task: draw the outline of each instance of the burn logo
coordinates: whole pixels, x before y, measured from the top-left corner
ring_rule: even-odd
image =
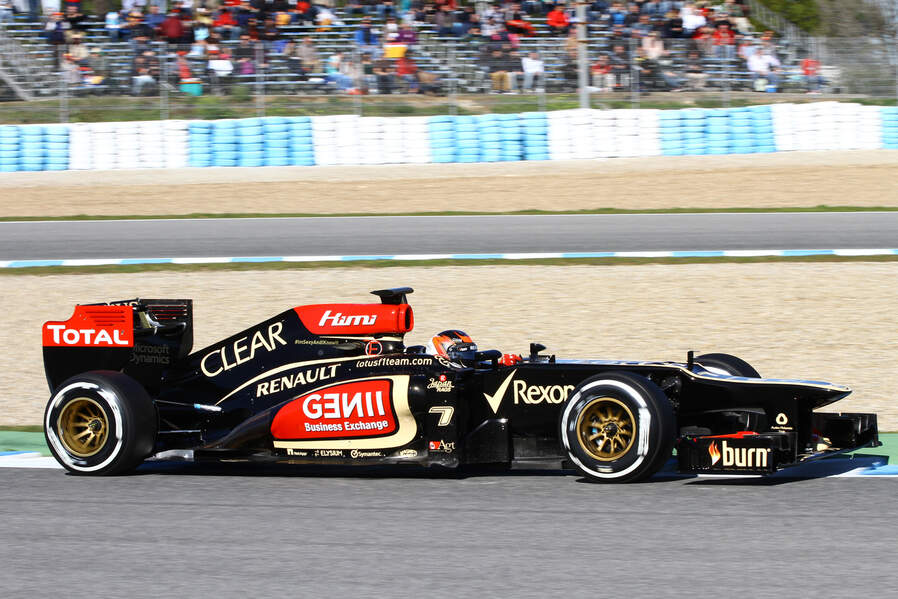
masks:
[[[711,466],[714,467],[720,462],[720,467],[727,468],[766,469],[769,463],[769,456],[772,451],[768,448],[729,447],[726,440],[723,440],[719,449],[716,441],[712,441],[708,448],[709,455],[711,459]]]

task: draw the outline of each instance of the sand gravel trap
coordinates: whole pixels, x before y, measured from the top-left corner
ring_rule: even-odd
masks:
[[[343,167],[225,168],[91,172],[15,173],[0,175],[0,216],[134,215],[209,213],[388,213],[418,211],[504,211],[530,209],[561,210],[612,208],[639,209],[749,207],[804,207],[821,205],[898,206],[898,151],[881,151],[805,152],[753,155],[681,157],[492,164],[404,165]]]
[[[255,272],[162,273],[107,275],[19,276],[2,280],[0,341],[6,349],[0,356],[0,424],[38,424],[48,393],[41,368],[40,327],[43,320],[67,318],[74,303],[142,296],[195,298],[196,347],[201,347],[294,305],[332,301],[368,301],[367,290],[408,284],[418,289],[411,299],[416,311],[416,330],[406,339],[410,343],[424,342],[428,335],[451,326],[466,329],[482,347],[522,352],[530,341],[540,341],[563,357],[685,359],[687,350],[732,352],[753,363],[764,376],[813,378],[849,384],[856,392],[838,405],[843,410],[878,412],[883,430],[898,430],[898,405],[894,390],[898,375],[898,301],[896,295],[898,268],[894,263],[783,263],[614,266],[480,266],[431,268],[343,269]]]

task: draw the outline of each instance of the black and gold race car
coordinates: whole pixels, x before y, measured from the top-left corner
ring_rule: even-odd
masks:
[[[811,460],[878,444],[876,415],[814,412],[850,394],[849,387],[818,381],[763,379],[748,363],[728,354],[691,355],[685,362],[558,359],[534,342],[525,356],[480,350],[460,331],[445,331],[429,347],[404,345],[404,335],[413,329],[413,312],[407,301],[410,287],[375,291],[381,303],[308,305],[290,309],[198,351],[192,351],[192,300],[139,299],[77,306],[70,320],[43,324],[44,365],[51,393],[44,420],[47,442],[58,462],[76,474],[115,474],[130,471],[152,456],[325,465],[470,466],[574,468],[591,480],[607,482],[639,481],[652,476],[676,453],[680,473],[766,474]]]

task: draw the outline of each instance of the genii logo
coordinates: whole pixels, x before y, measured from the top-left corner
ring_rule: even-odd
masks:
[[[78,305],[71,319],[61,322],[48,322],[43,325],[42,336],[42,344],[46,347],[134,347],[133,322],[133,309],[129,306],[84,306]]]
[[[337,385],[317,390],[294,399],[278,411],[272,423],[271,430],[275,439],[315,440],[322,439],[345,439],[378,437],[392,435],[397,429],[397,420],[391,397],[392,381],[388,379],[374,379]]]

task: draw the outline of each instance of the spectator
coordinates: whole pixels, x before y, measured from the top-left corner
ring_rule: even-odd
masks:
[[[396,71],[398,78],[406,83],[408,93],[419,93],[418,67],[410,51],[406,51],[404,55],[397,60]]]
[[[685,67],[685,74],[691,90],[698,91],[704,91],[708,77],[708,74],[704,72],[704,68],[701,57],[698,51],[694,50],[690,50],[687,56]]]
[[[245,75],[255,74],[255,50],[248,35],[244,34],[240,36],[240,40],[237,46],[234,50],[234,55],[235,69],[238,74]]]
[[[706,25],[707,21],[705,17],[699,9],[691,2],[686,2],[683,6],[680,12],[680,17],[682,20],[682,25],[684,32],[689,36]]]
[[[673,39],[679,39],[685,36],[683,25],[683,21],[678,12],[671,11],[666,14],[666,21],[662,31],[664,38]]]
[[[377,79],[374,70],[374,64],[371,55],[366,53],[361,58],[361,63],[359,67],[360,84],[359,87],[362,94],[367,94],[371,93],[372,89],[376,89],[377,85]]]
[[[728,21],[720,21],[712,36],[716,56],[720,58],[733,58],[736,38],[734,33]]]
[[[92,80],[93,84],[98,85],[106,81],[109,75],[109,63],[102,48],[94,46],[90,49],[89,56],[87,60],[87,65],[92,73]]]
[[[396,74],[394,65],[389,59],[381,58],[375,62],[373,69],[377,82],[377,89],[379,94],[391,94],[394,87],[395,78]]]
[[[389,17],[384,25],[383,30],[383,42],[394,42],[398,36],[399,26],[397,22],[395,17]]]
[[[401,23],[395,39],[396,43],[403,43],[409,46],[417,44],[418,40],[417,34],[409,24]]]
[[[752,75],[753,85],[756,91],[765,91],[765,86],[773,86],[774,89],[778,87],[779,81],[779,77],[778,70],[781,65],[778,59],[773,55],[756,49],[751,55],[748,60],[747,66]]]
[[[145,19],[147,25],[155,31],[158,32],[162,24],[166,19],[166,15],[159,12],[159,6],[155,5],[151,5]]]
[[[209,57],[207,68],[213,93],[222,94],[225,92],[225,87],[229,81],[229,77],[233,72],[234,68],[229,55],[221,52],[215,48],[208,49]]]
[[[345,73],[349,70],[347,67],[348,61],[344,61],[343,52],[337,51],[328,58],[325,65],[326,80],[335,84],[339,91],[347,91],[353,87],[353,80]]]
[[[75,33],[82,34],[86,31],[85,23],[87,19],[87,17],[79,11],[78,7],[74,5],[70,5],[66,7],[66,12],[65,21],[67,25],[65,28],[66,30],[66,36],[69,37]]]
[[[14,18],[14,8],[11,0],[0,0],[0,24],[8,22],[12,22]]]
[[[179,80],[184,80],[193,78],[192,70],[189,62],[186,57],[186,52],[182,51],[177,51],[177,56],[175,66],[175,72],[177,73]]]
[[[181,42],[185,36],[185,32],[184,25],[176,12],[170,12],[160,26],[159,31],[162,38],[170,44],[176,44]],[[155,6],[151,8],[157,8]]]
[[[274,52],[281,52],[285,43],[281,38],[281,33],[274,19],[270,17],[266,17],[264,21],[262,30],[259,32],[258,39],[264,43],[266,50]]]
[[[111,10],[105,14],[105,30],[111,42],[118,42],[121,38],[121,29],[122,25],[121,18],[121,14],[117,11]]]
[[[614,88],[614,75],[612,74],[611,65],[607,54],[601,54],[595,63],[591,66],[592,84],[596,92],[606,92]]]
[[[65,54],[63,60],[61,68],[63,81],[68,85],[75,86],[80,86],[83,82],[83,77],[80,67],[72,58],[69,54]]]
[[[455,15],[448,5],[443,4],[435,16],[435,24],[437,28],[437,36],[452,36],[456,34],[455,27]]]
[[[309,72],[315,73],[321,71],[321,62],[316,48],[311,38],[309,37],[305,37],[296,52],[296,56],[298,56],[302,62],[304,68]]]
[[[486,64],[492,83],[491,93],[504,93],[510,91],[510,77],[508,69],[508,63],[501,49],[496,48],[491,51],[487,59]]]
[[[372,29],[371,21],[369,17],[364,17],[361,22],[359,28],[355,31],[354,40],[359,51],[363,53],[369,53],[373,55],[379,55],[380,51],[378,37]]]
[[[79,65],[85,65],[89,54],[88,50],[84,44],[82,44],[82,37],[79,33],[71,37],[68,47],[67,54],[70,58],[70,60]]]
[[[708,26],[703,26],[693,33],[691,42],[692,46],[700,51],[704,56],[708,56],[712,55],[714,45],[713,30]]]
[[[154,64],[152,60],[152,50],[136,55],[132,64],[132,86],[131,93],[135,96],[140,96],[145,94],[147,89],[152,90],[156,84],[156,79],[154,75]]]
[[[213,30],[226,39],[236,39],[240,36],[241,30],[233,14],[230,10],[222,10],[214,21],[213,24]]]
[[[630,73],[631,67],[628,53],[623,45],[618,44],[613,47],[613,52],[609,60],[611,67],[611,73],[613,77],[613,85],[612,89],[615,91],[621,91],[630,87]]]
[[[805,57],[800,64],[804,80],[809,94],[819,94],[824,80],[820,74],[820,63],[812,57]]]
[[[654,31],[649,36],[642,38],[641,45],[647,57],[652,60],[658,61],[668,54],[667,50],[665,49],[664,42],[660,35],[660,32]]]
[[[62,19],[62,13],[53,12],[44,27],[45,37],[54,49],[53,53],[56,67],[60,68],[60,63],[59,59],[61,51],[60,49],[66,40],[65,34],[66,24]]]
[[[631,37],[644,38],[648,36],[653,32],[654,28],[650,20],[650,16],[647,14],[640,14],[636,23],[631,26]]]
[[[565,12],[555,5],[551,11],[546,15],[546,23],[551,33],[557,35],[567,34],[570,28],[570,20]]]
[[[612,27],[616,25],[624,26],[627,15],[627,12],[622,3],[617,1],[611,3],[612,4],[609,10],[609,23]]]
[[[543,60],[541,60],[537,52],[532,52],[522,59],[523,82],[522,89],[525,91],[531,91],[536,81],[540,89],[544,88],[545,74],[545,66]]]

